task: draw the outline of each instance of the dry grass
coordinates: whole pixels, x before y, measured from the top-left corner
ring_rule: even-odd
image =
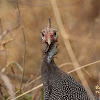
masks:
[[[38,96],[39,97],[37,100],[41,99],[42,94],[41,89],[37,89],[42,86],[41,82],[40,69],[41,58],[42,52],[41,35],[41,31],[45,26],[47,22],[48,17],[50,17],[52,21],[52,27],[53,27],[58,31],[59,47],[58,47],[60,51],[57,56],[57,59],[55,59],[57,65],[65,64],[67,62],[72,62],[73,65],[67,65],[69,66],[64,65],[61,69],[65,71],[66,72],[70,72],[70,74],[80,82],[83,83],[84,86],[90,88],[90,89],[95,95],[95,89],[95,85],[99,85],[99,81],[100,65],[99,61],[100,57],[100,47],[99,45],[100,41],[99,37],[100,37],[99,31],[100,33],[100,27],[99,29],[100,23],[100,9],[99,4],[100,6],[100,1],[85,0],[79,1],[80,0],[75,0],[74,2],[71,0],[61,0],[63,1],[55,0],[46,0],[48,1],[42,0],[19,0],[17,7],[16,5],[15,0],[0,0],[0,44],[0,67],[4,73],[11,80],[11,84],[14,86],[14,93],[20,89],[22,89],[22,95],[17,92],[16,97],[17,98],[23,96],[23,99],[27,99],[31,100],[32,98],[32,93],[34,96],[33,100]],[[7,90],[4,94],[5,97],[9,97]],[[25,71],[21,71],[20,69],[24,68],[25,66]],[[14,62],[16,62],[18,66],[15,65]],[[11,76],[15,76],[14,80]],[[20,87],[20,83],[23,83],[23,87],[22,84]],[[12,38],[12,42],[8,42],[11,40]],[[81,69],[85,69],[87,71],[85,71]],[[99,95],[100,94],[96,94],[98,97]],[[30,76],[34,76],[32,77],[30,79]],[[90,85],[88,87],[88,84],[92,84]],[[6,45],[3,43],[7,43]],[[2,48],[5,50],[1,50]],[[36,90],[33,92],[31,91]],[[76,70],[77,74],[75,72]],[[2,91],[4,91],[3,88]],[[84,81],[81,80],[86,80]]]

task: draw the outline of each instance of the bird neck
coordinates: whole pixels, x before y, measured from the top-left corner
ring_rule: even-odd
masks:
[[[44,54],[45,58],[46,56],[46,61],[50,64],[53,59],[56,52],[56,49],[57,47],[55,42],[50,45],[47,44],[46,47]]]
[[[54,43],[51,48],[51,50],[49,50],[47,58],[47,62],[50,63],[53,59],[54,56],[56,52],[56,43]]]
[[[55,63],[54,62],[54,56],[56,52],[56,47],[57,49],[56,43],[53,43],[50,45],[47,44],[45,50],[43,54],[43,57],[41,65],[41,69],[44,74],[46,72],[50,69],[52,69],[52,67]]]

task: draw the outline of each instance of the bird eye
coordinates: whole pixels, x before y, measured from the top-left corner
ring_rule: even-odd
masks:
[[[44,35],[42,31],[42,41],[44,39]]]
[[[56,32],[55,31],[54,36],[56,36]]]
[[[43,31],[42,33],[43,38],[44,36]]]
[[[54,34],[54,37],[57,37],[56,31]]]
[[[55,31],[54,36],[54,38],[57,39],[57,35]]]

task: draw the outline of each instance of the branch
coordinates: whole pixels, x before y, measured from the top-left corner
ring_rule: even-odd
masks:
[[[18,28],[19,28],[20,24],[19,26],[18,21],[17,21],[11,25],[8,29],[2,32],[2,34],[0,34],[0,45],[2,41],[5,36],[10,32]],[[16,27],[16,25],[17,25],[17,26]]]
[[[23,81],[25,70],[25,63],[26,51],[26,41],[24,29],[25,28],[21,27],[22,31],[22,33],[24,40],[24,49],[23,62],[23,70],[21,82],[20,88],[20,92],[21,94],[21,90],[23,82]],[[19,22],[19,23],[22,27],[22,25],[21,15],[18,3],[18,0],[15,0],[16,6],[17,15]]]

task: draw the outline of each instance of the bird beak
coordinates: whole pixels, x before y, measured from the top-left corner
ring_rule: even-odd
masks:
[[[48,41],[47,41],[50,46],[51,43],[51,39],[49,38],[48,37]]]

